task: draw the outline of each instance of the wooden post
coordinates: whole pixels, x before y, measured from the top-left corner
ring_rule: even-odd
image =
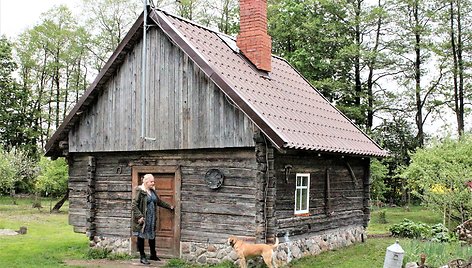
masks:
[[[96,211],[95,188],[96,160],[94,156],[89,156],[87,166],[87,207],[88,207],[86,215],[86,233],[90,240],[93,240],[96,234],[96,228],[95,221]]]
[[[267,243],[267,234],[269,233],[269,229],[273,227],[271,223],[274,215],[269,215],[269,213],[274,211],[275,196],[275,184],[273,184],[275,178],[274,155],[274,149],[258,129],[254,134],[256,159],[258,166],[258,173],[256,176],[256,230],[255,238],[257,243]]]
[[[370,187],[372,183],[370,176],[370,159],[365,159],[367,160],[363,161],[364,165],[363,188],[363,210],[364,214],[363,225],[366,229],[370,220],[370,203],[369,205],[370,199]]]
[[[326,177],[325,196],[325,212],[327,216],[330,216],[332,212],[331,204],[330,189],[330,173],[329,175],[330,168],[326,168]]]

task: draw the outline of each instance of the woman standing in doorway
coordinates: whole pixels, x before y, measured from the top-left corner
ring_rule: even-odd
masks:
[[[144,250],[144,240],[148,239],[150,250],[150,260],[160,260],[156,254],[155,241],[157,217],[157,206],[163,207],[168,209],[173,210],[174,206],[170,205],[164,201],[160,199],[156,193],[154,186],[155,183],[153,174],[147,174],[143,176],[142,185],[135,188],[135,195],[132,203],[133,231],[133,235],[137,237],[137,246],[140,253],[140,262],[144,264],[151,264],[146,257]]]

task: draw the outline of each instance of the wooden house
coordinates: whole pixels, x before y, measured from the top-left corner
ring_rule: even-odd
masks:
[[[69,222],[76,232],[84,232],[90,237],[91,246],[111,248],[116,251],[132,251],[134,246],[130,235],[132,188],[139,184],[142,174],[151,173],[156,177],[158,193],[162,199],[174,204],[176,211],[161,210],[157,237],[158,255],[166,257],[178,257],[202,263],[211,263],[237,258],[226,243],[229,234],[254,241],[271,243],[276,235],[281,243],[277,251],[277,262],[282,263],[307,254],[311,254],[365,240],[365,228],[369,220],[369,158],[386,156],[386,152],[334,107],[285,60],[271,54],[271,38],[267,35],[266,0],[241,0],[241,31],[236,39],[156,9],[151,9],[140,16],[97,77],[46,145],[46,156],[67,158],[69,165],[69,181],[70,197]]]

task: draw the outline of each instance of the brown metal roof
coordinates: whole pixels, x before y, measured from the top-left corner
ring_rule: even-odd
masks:
[[[272,56],[272,72],[269,74],[259,71],[237,50],[234,39],[159,10],[153,10],[149,15],[159,26],[219,87],[266,135],[277,148],[289,148],[364,156],[386,156],[387,152],[381,148],[338,110],[333,106],[292,67],[284,60],[276,56]],[[46,156],[59,155],[58,142],[65,139],[82,112],[96,95],[96,93],[106,81],[111,73],[121,64],[122,59],[129,49],[141,37],[142,15],[135,24],[92,84],[46,145]]]
[[[209,76],[218,76],[223,83],[214,80],[225,92],[229,91],[238,98],[231,98],[277,146],[284,148],[292,148],[353,155],[376,156],[386,156],[387,152],[381,148],[336,108],[332,105],[314,88],[289,64],[284,60],[276,56],[272,56],[272,72],[268,75],[259,71],[243,56],[233,49],[235,40],[229,37],[160,11],[155,11],[151,17],[160,25],[169,29],[163,29],[171,36],[176,36],[174,40],[177,44],[186,43],[184,50],[203,70],[210,68]],[[247,107],[252,110],[252,116],[246,111]],[[271,129],[270,133],[264,131],[267,127]]]

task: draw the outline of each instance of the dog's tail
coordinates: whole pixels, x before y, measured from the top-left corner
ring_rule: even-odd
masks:
[[[276,248],[279,244],[279,240],[277,236],[275,242],[272,246],[272,248]]]

